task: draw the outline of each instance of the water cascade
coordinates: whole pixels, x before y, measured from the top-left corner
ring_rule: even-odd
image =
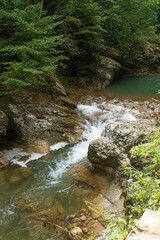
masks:
[[[98,99],[89,104],[85,103],[81,103],[77,106],[79,113],[79,119],[83,119],[82,123],[84,130],[81,142],[74,145],[64,142],[58,143],[50,147],[50,155],[33,153],[29,156],[23,149],[14,149],[9,151],[4,155],[10,160],[11,164],[10,167],[1,175],[0,188],[1,199],[0,200],[0,230],[1,228],[0,240],[16,240],[21,239],[40,240],[43,235],[44,227],[36,228],[34,219],[37,213],[36,211],[42,211],[43,207],[46,209],[43,212],[53,207],[53,201],[56,209],[59,205],[60,212],[64,214],[63,218],[68,215],[77,211],[81,203],[81,197],[75,195],[75,189],[84,187],[73,180],[69,173],[71,168],[80,162],[87,161],[87,154],[89,143],[93,140],[99,138],[106,125],[113,121],[121,120],[126,121],[136,121],[136,117],[139,113],[137,109],[133,109],[133,102],[129,101],[118,102],[116,99],[108,102],[102,99]],[[30,177],[22,171],[22,173],[18,169],[21,167],[25,168],[30,171]],[[52,233],[48,233],[44,239],[56,239],[52,235]],[[138,102],[134,102],[134,106],[138,106]]]

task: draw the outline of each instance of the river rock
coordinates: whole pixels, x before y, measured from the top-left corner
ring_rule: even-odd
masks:
[[[88,153],[88,158],[94,168],[111,173],[113,168],[117,168],[120,166],[125,166],[131,162],[128,157],[130,149],[134,146],[145,142],[148,140],[149,136],[155,133],[157,129],[152,123],[147,120],[141,120],[139,121],[129,122],[121,121],[115,122],[108,124],[102,134],[102,137],[98,139],[91,142],[89,146]]]
[[[120,166],[121,165],[125,165],[129,163],[129,160],[125,154],[124,155],[121,149],[117,147],[118,146],[111,141],[108,141],[108,139],[104,137],[101,137],[96,140],[92,141],[89,146],[88,153],[88,158],[89,160],[95,168],[104,171],[105,167],[110,168],[116,168]]]
[[[122,71],[122,67],[121,64],[110,58],[104,57],[101,60],[101,62],[97,64],[96,63],[92,63],[90,67],[90,71],[95,74],[93,74],[93,80],[95,77],[97,81],[94,81],[94,85],[98,84],[98,87],[103,88],[107,87],[110,83],[112,81],[118,76],[120,75]]]
[[[76,227],[74,228],[70,231],[72,235],[73,234],[74,236],[78,235],[81,235],[82,233],[82,229],[80,227]]]
[[[143,143],[147,141],[150,135],[154,134],[156,132],[157,128],[148,121],[140,120],[138,122],[134,121],[135,122],[129,122],[121,121],[115,122],[108,124],[102,134],[102,136],[114,142],[115,145],[119,148],[125,149],[123,150],[126,152],[128,152],[131,148],[132,147],[141,143]]]
[[[4,158],[5,157],[0,157],[0,170],[2,170],[6,168],[8,168],[6,167],[10,164],[9,163],[8,159]]]
[[[36,151],[39,151],[39,148],[43,150],[45,145],[45,151],[49,149],[49,145],[52,145],[58,142],[64,141],[68,141],[68,136],[66,133],[71,129],[76,137],[72,141],[76,142],[76,138],[80,138],[80,134],[74,131],[75,126],[77,126],[76,119],[77,115],[76,108],[75,104],[66,96],[66,93],[62,85],[58,79],[54,79],[54,84],[50,88],[46,88],[46,92],[44,92],[44,88],[39,87],[38,89],[25,89],[22,95],[27,96],[27,98],[17,95],[13,97],[12,101],[6,103],[6,114],[9,120],[9,128],[8,135],[9,139],[18,143],[26,147],[29,146],[31,150],[33,147]],[[3,121],[6,125],[2,124],[0,119],[0,136],[6,133],[7,120]],[[3,117],[3,119],[7,119],[4,114],[0,113]],[[3,125],[3,129],[1,131],[1,125]],[[4,103],[6,99],[2,99]],[[35,149],[37,145],[38,150]],[[72,132],[70,136],[71,139]]]
[[[2,138],[6,136],[8,125],[8,119],[5,113],[0,110],[0,138]]]

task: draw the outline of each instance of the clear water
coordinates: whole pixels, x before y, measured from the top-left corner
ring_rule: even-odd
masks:
[[[36,217],[41,211],[52,211],[60,206],[64,211],[64,217],[79,210],[84,204],[84,199],[89,193],[85,185],[75,181],[69,173],[73,166],[78,163],[86,161],[89,142],[101,136],[101,133],[106,125],[111,122],[120,119],[127,121],[136,121],[137,110],[132,109],[132,104],[129,108],[129,101],[126,106],[125,101],[114,104],[114,100],[113,103],[109,103],[103,102],[90,105],[78,104],[79,118],[86,116],[84,126],[83,141],[75,145],[71,145],[63,142],[50,147],[50,154],[46,155],[34,154],[28,155],[21,149],[14,149],[6,154],[11,163],[10,167],[5,171],[1,172],[0,177],[0,240],[39,240],[43,239],[48,240],[53,240],[58,238],[52,234],[54,233],[45,229],[42,225],[42,221],[38,221]],[[17,180],[16,179],[17,175],[15,175],[17,169],[22,166],[29,169],[30,169],[33,175]]]
[[[160,94],[157,94],[160,89],[160,75],[152,75],[154,76],[136,77],[132,77],[122,78],[118,80],[112,82],[109,87],[108,87],[102,92],[104,93],[108,96],[113,97],[125,97],[133,99],[148,99],[153,98],[160,99]]]

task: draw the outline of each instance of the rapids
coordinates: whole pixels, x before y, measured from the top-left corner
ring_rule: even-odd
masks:
[[[43,155],[36,153],[28,154],[22,149],[13,149],[5,153],[5,157],[9,159],[11,166],[0,175],[0,232],[0,240],[39,240],[43,239],[47,240],[52,239],[56,239],[52,232],[48,231],[42,227],[42,222],[43,218],[49,218],[53,210],[53,215],[59,215],[59,221],[65,218],[68,214],[72,214],[79,210],[84,204],[84,199],[87,195],[84,196],[83,191],[87,192],[88,191],[85,185],[74,180],[69,173],[72,167],[81,162],[82,164],[87,161],[87,154],[89,143],[93,140],[99,138],[106,125],[113,121],[121,120],[128,121],[137,121],[137,117],[140,112],[136,108],[139,104],[138,102],[134,102],[127,100],[121,101],[113,100],[108,102],[103,99],[96,99],[90,104],[81,102],[77,106],[79,117],[84,128],[83,137],[83,141],[74,145],[72,145],[66,142],[60,142],[50,147],[50,154],[43,154]],[[18,170],[21,166],[26,169],[25,174]],[[40,216],[39,212],[43,212],[43,217]],[[59,213],[55,212],[56,208]]]

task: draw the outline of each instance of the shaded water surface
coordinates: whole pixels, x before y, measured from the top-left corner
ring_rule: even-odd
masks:
[[[112,82],[110,85],[110,86],[103,90],[103,93],[111,97],[125,97],[133,99],[146,99],[155,98],[160,99],[160,94],[157,94],[160,89],[160,75],[152,75],[154,76],[136,77],[130,77],[122,78]]]

